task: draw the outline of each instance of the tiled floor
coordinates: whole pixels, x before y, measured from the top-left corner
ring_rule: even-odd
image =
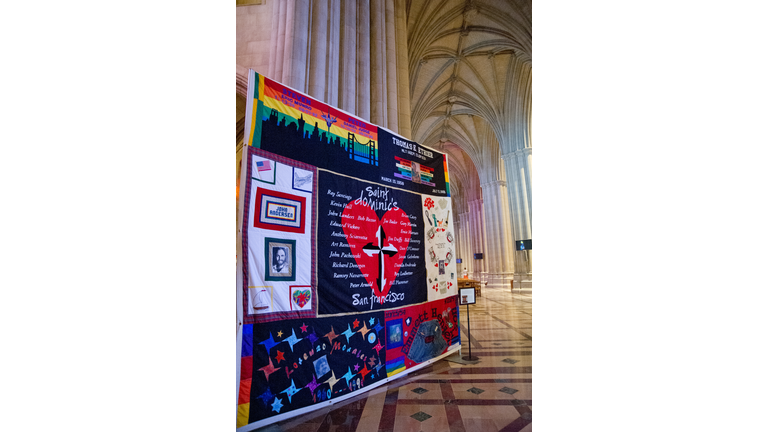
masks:
[[[463,364],[451,360],[461,360],[455,355],[449,360],[442,360],[421,370],[377,388],[347,401],[259,429],[263,432],[287,431],[292,432],[373,432],[377,431],[416,432],[444,431],[457,432],[532,431],[532,301],[530,292],[483,289],[482,296],[477,298],[477,304],[469,306],[472,355],[480,359],[476,364]],[[462,356],[468,356],[466,306],[461,306]]]

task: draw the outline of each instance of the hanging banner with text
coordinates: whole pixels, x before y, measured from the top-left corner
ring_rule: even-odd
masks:
[[[244,192],[239,237],[238,330],[239,351],[237,428],[242,431],[254,429],[375,387],[409,370],[414,370],[459,348],[457,276],[450,192],[446,155],[418,144],[250,71],[242,188]]]

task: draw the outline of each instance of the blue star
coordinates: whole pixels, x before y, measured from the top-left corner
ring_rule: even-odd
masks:
[[[297,339],[295,335],[295,332],[292,328],[292,334],[291,336],[284,339],[284,341],[288,342],[290,345],[291,350],[293,353],[293,346],[300,341],[304,339]]]
[[[381,323],[377,323],[374,328],[375,332],[376,330],[377,335],[379,331],[385,328],[379,324]]]
[[[310,341],[314,346],[314,344],[318,339],[318,338],[313,332],[311,335],[310,333],[308,337]]]
[[[274,402],[272,405],[272,411],[277,411],[275,412],[279,413],[281,408],[283,407],[282,402],[283,401],[276,397]]]
[[[287,395],[289,399],[289,404],[291,401],[291,397],[295,394],[300,390],[295,387],[294,382],[295,381],[291,380],[291,386],[289,387],[285,390],[279,393],[286,393],[287,391]]]
[[[348,343],[351,337],[355,332],[354,333],[351,329],[351,327],[348,323],[348,327],[347,331],[342,332],[341,334],[345,335],[347,337]]]
[[[264,345],[268,354],[269,354],[271,348],[278,344],[278,342],[275,342],[271,333],[270,331],[269,335],[269,339],[261,342],[258,344]]]
[[[348,383],[349,383],[352,377],[354,377],[354,376],[351,372],[351,370],[348,366],[348,372],[340,378],[346,379]]]
[[[375,317],[371,317],[370,321],[369,319],[369,324],[373,326],[373,325],[375,321]]]
[[[258,396],[258,399],[262,399],[263,403],[265,403],[265,405],[268,405],[268,400],[272,399],[275,395],[271,393],[270,389],[268,388],[262,395]]]

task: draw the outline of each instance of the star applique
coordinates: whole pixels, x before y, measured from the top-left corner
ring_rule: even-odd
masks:
[[[370,357],[368,363],[368,365],[372,368],[373,368],[376,362],[374,357]]]
[[[283,333],[281,329],[280,331],[278,331],[277,335],[278,337],[282,337],[282,335]]]
[[[258,344],[265,346],[267,353],[269,353],[272,347],[273,347],[279,343],[275,342],[271,333],[270,331],[269,335],[269,339],[263,341]]]
[[[377,342],[377,345],[372,348],[375,349],[377,353],[377,355],[381,355],[379,353],[379,351],[384,348],[383,347],[380,343],[381,342]]]
[[[365,335],[370,331],[372,331],[367,327],[367,323],[365,323],[364,322],[363,327],[356,332],[362,333],[363,338],[365,339]]]
[[[348,343],[351,337],[355,332],[352,331],[349,325],[348,326],[348,330],[347,330],[340,334],[347,336],[347,338]]]
[[[338,335],[336,334],[334,329],[332,327],[330,332],[324,335],[326,337],[329,339],[329,343],[332,344],[333,339],[334,339],[340,335]]]
[[[268,401],[272,399],[275,395],[271,393],[270,389],[268,387],[267,390],[259,396],[258,395],[258,399],[261,399],[265,405],[269,405]]]
[[[274,367],[271,357],[269,359],[269,364],[259,369],[261,371],[265,374],[265,378],[269,383],[269,378],[270,374],[278,370],[279,368]]]
[[[385,328],[379,324],[381,323],[377,323],[374,328],[374,329],[376,332],[377,333],[383,329]]]
[[[274,402],[272,405],[272,411],[279,413],[281,408],[283,407],[282,402],[283,401],[276,397]]]
[[[282,361],[286,360],[284,358],[284,354],[282,351],[278,350],[277,349],[277,353],[276,360],[278,364],[282,359]]]
[[[341,380],[335,377],[335,372],[332,371],[332,376],[324,382],[329,383],[330,388],[333,389],[334,385]]]
[[[360,323],[359,320],[356,319],[353,323],[353,328],[357,328],[358,327]]]
[[[350,381],[354,376],[355,375],[351,373],[351,368],[348,367],[348,372],[340,378],[342,379],[346,379],[347,383],[351,382]]]
[[[307,331],[307,326],[304,322],[303,325],[299,328],[301,328],[303,333],[306,333]]]
[[[285,338],[284,341],[286,341],[289,343],[292,353],[293,351],[293,346],[300,341],[304,339],[297,339],[295,335],[295,332],[292,328],[292,333],[290,337]]]
[[[290,404],[292,396],[296,394],[300,389],[296,389],[293,379],[291,381],[291,385],[285,390],[279,393],[287,393],[288,398]]]
[[[369,323],[372,327],[373,326],[375,321],[375,317],[371,317],[370,321],[369,319]]]
[[[308,335],[308,338],[313,345],[318,339],[318,337],[313,333],[312,333]]]
[[[372,372],[373,371],[369,370],[367,366],[360,372],[361,376],[361,382],[365,380],[365,378],[368,374]]]
[[[354,368],[356,372],[358,372],[360,368],[359,364],[355,364]]]
[[[314,392],[315,388],[317,388],[319,385],[316,380],[316,376],[313,375],[313,380],[309,383],[307,385],[311,392]]]

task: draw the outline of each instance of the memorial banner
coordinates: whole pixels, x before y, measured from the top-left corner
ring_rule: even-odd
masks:
[[[250,71],[245,142],[240,188],[242,199],[238,240],[238,356],[237,428],[244,432],[354,396],[428,364],[459,349],[458,290],[450,190],[446,156]]]

